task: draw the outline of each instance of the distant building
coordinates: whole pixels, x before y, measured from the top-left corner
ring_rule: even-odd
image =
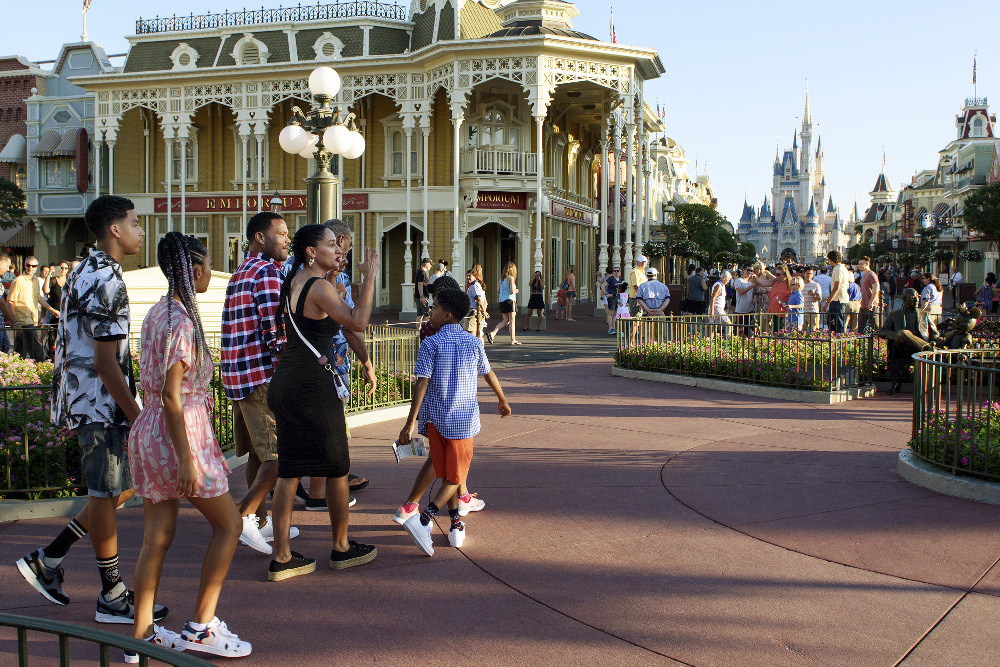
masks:
[[[823,151],[819,136],[813,151],[813,124],[807,94],[801,129],[793,139],[793,146],[782,153],[776,150],[772,173],[773,182],[769,200],[766,194],[760,208],[756,209],[746,202],[736,232],[740,241],[753,244],[762,260],[768,262],[791,253],[804,262],[820,261],[829,249],[844,249],[848,243],[849,231],[844,229],[838,210],[827,190],[827,186],[823,168]]]

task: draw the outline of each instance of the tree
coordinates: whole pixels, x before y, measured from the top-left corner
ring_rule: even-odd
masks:
[[[20,225],[27,214],[25,203],[25,196],[22,190],[14,183],[5,179],[0,179],[0,228],[7,229]]]
[[[991,183],[979,188],[967,197],[964,202],[964,220],[969,229],[986,238],[991,239],[1000,238],[1000,183]]]
[[[715,264],[717,253],[725,251],[735,253],[738,248],[738,242],[733,233],[731,223],[715,209],[705,205],[697,204],[681,204],[676,207],[677,222],[674,233],[680,232],[680,238],[694,242],[704,254],[710,264]]]
[[[757,254],[756,248],[752,243],[746,242],[740,243],[738,253],[744,258],[752,260],[756,258]]]

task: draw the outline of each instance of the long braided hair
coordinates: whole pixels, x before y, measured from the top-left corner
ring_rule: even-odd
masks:
[[[285,336],[284,320],[283,316],[286,304],[290,296],[292,280],[305,261],[307,248],[317,246],[329,228],[322,224],[310,224],[302,227],[295,233],[292,243],[293,263],[283,280],[280,296],[280,301],[276,314],[276,324],[279,338]]]
[[[157,255],[158,264],[168,281],[167,302],[167,341],[163,373],[165,383],[170,346],[173,334],[173,316],[175,297],[179,300],[194,324],[196,343],[199,353],[196,359],[196,370],[200,373],[206,369],[211,353],[205,337],[199,310],[194,282],[194,265],[203,264],[209,253],[204,245],[193,236],[185,236],[178,232],[169,232],[158,242]]]

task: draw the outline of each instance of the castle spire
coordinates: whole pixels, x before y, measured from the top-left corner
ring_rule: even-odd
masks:
[[[807,125],[811,125],[811,116],[809,104],[809,98],[808,77],[806,80],[806,86],[805,101],[803,121],[803,128]]]

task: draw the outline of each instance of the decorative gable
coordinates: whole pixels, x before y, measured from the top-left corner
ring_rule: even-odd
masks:
[[[195,69],[200,56],[197,51],[186,43],[182,41],[174,50],[170,55],[170,59],[173,64],[172,69],[181,71]]]
[[[335,60],[341,58],[344,47],[344,43],[337,37],[329,32],[324,32],[316,41],[312,47],[315,53],[315,60],[326,61]]]

